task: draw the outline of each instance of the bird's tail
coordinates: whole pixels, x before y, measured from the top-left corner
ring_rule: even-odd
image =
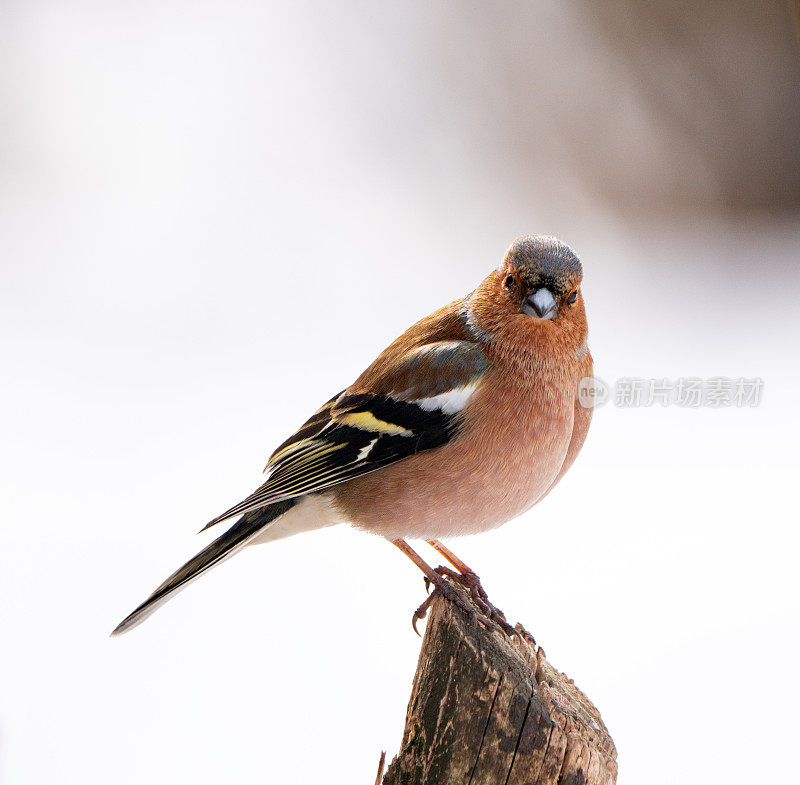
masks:
[[[143,621],[176,593],[209,569],[218,564],[238,551],[267,526],[290,509],[296,503],[295,498],[274,503],[264,508],[250,512],[243,516],[227,531],[215,540],[170,576],[141,604],[112,631],[112,636],[126,632]]]

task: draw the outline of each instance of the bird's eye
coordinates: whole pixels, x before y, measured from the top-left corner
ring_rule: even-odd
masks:
[[[567,301],[569,304],[573,304],[576,302],[578,293],[576,289],[568,298]]]
[[[505,278],[504,285],[506,289],[510,289],[513,286],[514,282],[514,276],[510,274]]]

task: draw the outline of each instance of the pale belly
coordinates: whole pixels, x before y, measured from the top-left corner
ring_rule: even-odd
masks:
[[[334,506],[330,492],[324,492],[305,496],[300,499],[297,504],[287,512],[265,527],[248,545],[256,545],[271,542],[305,532],[328,527],[343,522]]]
[[[507,396],[492,395],[492,407],[478,417],[481,427],[473,427],[468,421],[460,437],[441,448],[421,453],[332,489],[335,505],[344,519],[359,527],[393,540],[399,538],[441,538],[478,533],[494,528],[530,509],[551,487],[561,469],[572,436],[574,397],[556,394],[550,388],[521,401],[518,390],[509,390]]]

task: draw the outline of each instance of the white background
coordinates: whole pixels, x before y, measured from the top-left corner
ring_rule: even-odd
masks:
[[[549,655],[597,704],[618,746],[621,785],[784,780],[798,734],[797,422],[797,261],[800,245],[797,215],[651,212],[634,216],[608,206],[565,151],[537,158],[541,181],[520,166],[520,149],[498,146],[493,126],[505,92],[476,82],[479,97],[446,81],[439,60],[470,62],[468,27],[451,33],[444,15],[414,21],[402,10],[237,4],[21,4],[3,6],[0,156],[0,782],[5,783],[372,783],[380,750],[397,751],[419,646],[409,616],[424,596],[419,572],[389,544],[345,526],[246,551],[199,581],[134,632],[113,641],[108,632],[167,575],[210,539],[195,530],[256,487],[266,455],[326,399],[348,384],[383,347],[415,320],[469,290],[496,265],[513,237],[533,232],[558,234],[582,256],[593,352],[599,377],[759,376],[765,380],[763,404],[755,409],[605,408],[598,410],[584,452],[561,486],[531,512],[494,533],[454,542],[454,551],[477,568],[494,601],[533,631]],[[548,117],[537,121],[547,144]]]

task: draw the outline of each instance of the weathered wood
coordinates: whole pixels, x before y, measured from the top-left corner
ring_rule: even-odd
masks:
[[[382,751],[380,755],[378,769],[375,782],[375,785],[381,785],[382,782],[385,764],[386,752]]]
[[[510,641],[497,633],[491,633],[451,603],[438,597],[432,605],[415,678],[400,752],[390,764],[382,785],[614,785],[617,776],[616,749],[596,708],[568,677],[555,670],[532,640]]]

